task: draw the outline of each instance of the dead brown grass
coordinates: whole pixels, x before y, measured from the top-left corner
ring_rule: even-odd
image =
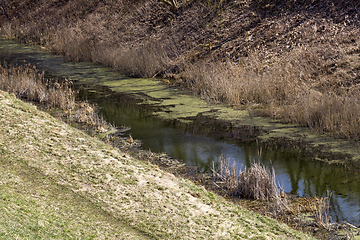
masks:
[[[155,42],[151,42],[141,46],[134,47],[124,46],[118,47],[114,49],[113,47],[107,47],[97,51],[94,55],[94,60],[97,62],[102,63],[115,68],[121,71],[121,72],[130,76],[153,77],[159,76],[163,75],[166,70],[171,67],[172,63],[171,59],[168,57],[167,52],[168,52],[163,45]]]
[[[280,190],[276,184],[275,179],[275,174],[274,169],[271,174],[265,167],[257,163],[253,163],[249,169],[240,170],[240,172],[236,172],[235,162],[233,165],[230,165],[229,160],[224,157],[220,155],[218,165],[218,171],[213,169],[214,177],[216,182],[220,182],[225,186],[227,190],[230,195],[235,195],[258,200],[273,200],[280,197]]]
[[[0,88],[5,91],[15,94],[19,98],[41,103],[48,107],[58,107],[62,109],[72,109],[75,104],[75,94],[71,87],[71,81],[65,80],[61,84],[57,81],[53,82],[44,79],[44,73],[39,73],[37,69],[29,65],[15,67],[11,66],[7,66],[5,67],[0,65]]]
[[[60,83],[57,81],[51,81],[44,78],[44,73],[39,73],[35,67],[28,65],[14,67],[14,66],[0,66],[0,89],[14,94],[19,98],[36,103],[47,110],[51,110],[53,115],[70,124],[76,123],[81,128],[90,126],[91,130],[95,129],[94,134],[105,137],[110,131],[115,132],[116,128],[104,120],[102,116],[100,116],[97,107],[87,102],[75,102],[75,97],[76,93],[71,88],[72,82],[66,79]]]
[[[88,133],[91,135],[97,134],[101,138],[108,137],[108,133],[113,133],[117,131],[116,127],[109,123],[99,114],[99,110],[97,106],[84,101],[82,102],[77,102],[73,110],[69,110],[61,113],[59,117],[66,122],[70,124],[74,123],[74,122],[79,124],[86,128]],[[77,126],[80,128],[82,126]]]
[[[283,56],[275,58],[270,62],[262,59],[255,54],[237,63],[205,61],[186,66],[182,76],[189,88],[203,98],[217,102],[222,102],[232,105],[246,105],[250,110],[253,105],[263,108],[261,113],[287,122],[298,123],[320,132],[331,132],[340,137],[359,139],[360,133],[360,121],[359,86],[351,83],[349,87],[344,86],[338,75],[327,75],[328,66],[336,65],[334,58],[340,58],[343,65],[351,65],[351,61],[341,49],[334,49],[329,46],[326,50],[315,47],[311,49],[299,48]]]
[[[331,223],[330,209],[329,196],[327,198],[314,196],[315,197],[295,197],[286,194],[276,183],[274,170],[271,171],[259,163],[252,163],[251,168],[245,168],[237,172],[234,162],[231,166],[229,159],[223,156],[219,157],[217,169],[213,166],[213,180],[216,186],[225,189],[228,195],[264,201],[268,201],[265,214],[286,222],[303,222],[303,214],[313,217],[313,222],[318,227],[330,231],[334,230],[338,225],[334,223]]]

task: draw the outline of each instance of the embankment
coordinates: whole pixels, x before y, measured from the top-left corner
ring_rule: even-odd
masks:
[[[35,106],[21,101],[14,96],[0,91],[0,111],[1,123],[0,132],[1,170],[1,200],[2,211],[0,211],[1,234],[9,238],[29,238],[36,237],[57,239],[70,238],[114,238],[143,239],[151,238],[160,239],[242,239],[256,238],[277,239],[281,238],[292,239],[308,239],[311,238],[271,219],[249,212],[198,186],[187,180],[176,178],[153,165],[142,162],[124,153],[57,120],[45,113],[37,110]]]

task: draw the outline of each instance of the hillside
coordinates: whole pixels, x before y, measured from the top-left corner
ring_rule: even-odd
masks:
[[[360,133],[360,104],[359,97],[360,61],[359,19],[360,3],[356,0],[341,1],[335,0],[291,0],[287,1],[269,0],[184,0],[171,1],[147,0],[142,1],[112,0],[55,0],[49,1],[21,0],[2,0],[6,14],[0,15],[1,37],[14,38],[25,43],[39,45],[63,56],[67,61],[91,61],[111,66],[131,76],[160,77],[170,79],[172,84],[189,89],[208,101],[223,102],[236,107],[254,109],[260,114],[274,117],[287,122],[296,122],[320,132],[331,132],[334,136],[358,140]]]

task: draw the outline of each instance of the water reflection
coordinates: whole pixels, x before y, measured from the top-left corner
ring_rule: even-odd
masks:
[[[278,150],[271,150],[265,149],[255,143],[247,144],[232,143],[224,141],[216,141],[212,139],[188,134],[184,133],[179,129],[174,128],[171,124],[161,121],[139,108],[116,101],[110,100],[108,101],[103,98],[97,103],[100,105],[102,113],[107,120],[118,125],[128,125],[132,127],[130,134],[137,139],[141,139],[144,149],[149,149],[156,152],[165,152],[176,158],[181,159],[191,165],[198,166],[200,171],[209,171],[213,161],[217,162],[218,157],[223,154],[236,163],[238,169],[250,166],[252,162],[257,161],[268,167],[273,167],[276,171],[276,178],[279,184],[285,191],[302,196],[327,196],[332,193],[331,202],[333,206],[332,214],[333,220],[341,222],[345,220],[354,224],[360,224],[360,209],[359,205],[360,193],[360,175],[349,171],[338,165],[331,165],[316,161],[312,161],[304,157],[301,151],[296,149]],[[84,98],[90,98],[84,92]]]

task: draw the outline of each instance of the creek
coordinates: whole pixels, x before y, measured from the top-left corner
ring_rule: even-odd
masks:
[[[110,68],[84,62],[76,63],[66,62],[60,57],[35,47],[28,46],[7,40],[0,40],[0,61],[12,64],[20,64],[29,63],[35,65],[38,69],[58,78],[69,78],[82,87],[80,93],[82,98],[99,105],[101,113],[107,121],[118,126],[131,126],[129,133],[135,138],[141,140],[143,149],[149,149],[155,152],[164,152],[175,158],[180,159],[191,165],[198,166],[199,171],[209,171],[210,166],[223,154],[236,164],[237,168],[250,167],[251,163],[255,161],[274,168],[279,185],[287,192],[304,196],[331,196],[331,213],[333,221],[341,222],[346,221],[356,225],[360,225],[360,171],[353,171],[344,167],[335,160],[329,162],[307,157],[299,147],[266,148],[253,139],[265,141],[270,139],[287,136],[291,141],[297,138],[310,139],[314,146],[321,146],[326,145],[335,154],[341,150],[346,154],[352,153],[356,156],[360,156],[359,147],[353,143],[338,139],[334,140],[325,136],[319,136],[305,128],[294,125],[285,125],[270,119],[253,116],[247,111],[242,111],[207,102],[180,90],[172,88],[160,81],[155,79],[130,78],[122,75]],[[229,125],[224,124],[224,119],[234,121]],[[234,130],[243,132],[233,136]],[[215,132],[219,128],[225,128],[220,132]],[[263,133],[258,132],[261,127]]]

